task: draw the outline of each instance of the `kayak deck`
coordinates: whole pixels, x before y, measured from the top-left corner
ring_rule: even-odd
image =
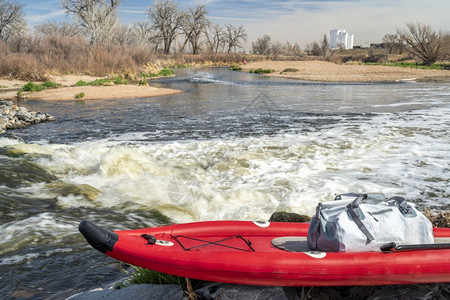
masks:
[[[235,221],[215,221],[191,223],[144,229],[112,232],[101,229],[89,222],[83,221],[80,225],[80,230],[92,246],[107,255],[121,261],[156,271],[196,279],[229,283],[276,286],[314,286],[403,284],[441,282],[450,282],[450,249],[392,252],[322,252],[310,251],[305,245],[309,223],[291,223]],[[450,229],[435,229],[435,237],[443,241],[450,238]]]

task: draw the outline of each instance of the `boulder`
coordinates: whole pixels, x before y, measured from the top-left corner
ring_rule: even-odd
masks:
[[[4,133],[8,129],[14,129],[23,128],[28,126],[32,124],[38,124],[42,122],[50,121],[54,121],[56,119],[54,117],[44,113],[30,111],[22,106],[15,105],[12,101],[0,100],[0,133]]]

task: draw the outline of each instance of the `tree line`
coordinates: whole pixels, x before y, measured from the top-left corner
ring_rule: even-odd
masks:
[[[225,24],[216,24],[208,19],[208,12],[205,5],[180,9],[177,3],[171,0],[158,0],[146,10],[148,21],[134,23],[130,26],[121,24],[118,15],[119,0],[62,0],[62,7],[67,15],[73,16],[73,23],[59,23],[49,22],[41,24],[35,27],[34,33],[41,36],[60,35],[72,37],[83,36],[89,45],[120,46],[144,46],[156,51],[166,54],[173,53],[188,53],[197,54],[201,52],[228,53],[240,51],[247,39],[247,34],[243,25],[237,26],[229,23]],[[20,4],[15,0],[0,0],[0,38],[7,42],[19,38],[23,38],[26,31],[26,24],[24,10],[24,5]]]
[[[247,40],[247,34],[243,25],[217,24],[208,19],[208,11],[206,5],[199,5],[185,9],[179,8],[177,3],[172,0],[158,0],[146,9],[148,20],[130,25],[121,24],[118,15],[119,0],[62,0],[61,4],[66,14],[72,16],[73,22],[49,22],[37,25],[32,34],[27,34],[27,25],[24,12],[24,5],[14,0],[0,0],[0,42],[7,44],[9,51],[21,53],[31,53],[36,50],[39,44],[49,43],[56,47],[68,48],[85,47],[79,44],[83,41],[89,49],[99,49],[100,45],[109,51],[118,47],[132,47],[142,54],[146,51],[165,54],[190,53],[196,55],[202,53],[235,53],[243,50],[243,45]],[[430,64],[449,56],[450,38],[448,33],[434,30],[431,26],[419,23],[409,22],[404,29],[397,29],[396,33],[384,35],[382,44],[391,54],[407,50],[426,64]],[[331,54],[326,34],[320,42],[308,43],[302,51],[298,44],[274,42],[266,33],[251,44],[253,53],[261,55],[299,55],[328,56]],[[59,49],[66,52],[74,49]]]
[[[406,28],[400,28],[396,29],[396,33],[390,34],[385,34],[380,45],[381,47],[386,49],[389,54],[400,54],[406,51],[410,54],[416,57],[426,65],[430,65],[440,60],[446,59],[450,59],[450,33],[433,29],[430,25],[419,23],[421,22],[406,22]],[[326,56],[330,55],[329,43],[325,34],[320,43],[314,42],[307,44],[304,51],[309,55],[318,56]]]

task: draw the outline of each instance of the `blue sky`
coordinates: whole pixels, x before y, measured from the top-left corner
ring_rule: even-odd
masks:
[[[330,29],[345,29],[355,36],[355,45],[361,45],[380,42],[383,36],[388,33],[394,33],[397,28],[404,28],[405,22],[416,21],[430,25],[434,28],[450,31],[450,0],[314,0],[247,0],[243,1],[227,0],[175,0],[181,8],[193,7],[199,4],[206,4],[209,19],[220,24],[231,23],[235,25],[243,24],[247,32],[249,41],[248,46],[259,37],[268,33],[274,41],[297,43],[301,46],[314,41],[320,41],[325,33],[328,37]],[[25,4],[25,11],[28,23],[31,27],[43,22],[69,20],[62,9],[60,0],[17,0],[20,4]],[[128,24],[138,21],[148,20],[146,10],[154,1],[122,0],[119,9],[119,15],[123,23]]]

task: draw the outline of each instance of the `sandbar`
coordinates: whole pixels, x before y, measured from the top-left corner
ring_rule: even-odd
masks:
[[[450,70],[429,70],[390,66],[374,65],[369,65],[353,63],[338,64],[324,61],[257,61],[255,62],[250,62],[245,65],[241,65],[243,71],[248,71],[260,68],[265,70],[270,69],[275,71],[266,75],[273,77],[278,77],[291,78],[306,81],[335,82],[383,82],[406,81],[450,82]],[[282,72],[289,68],[298,70],[294,72]]]
[[[57,83],[61,83],[62,87],[53,89],[48,89],[38,92],[25,92],[21,95],[26,99],[55,101],[62,100],[75,100],[76,95],[82,93],[85,95],[79,100],[97,100],[142,98],[169,95],[183,92],[180,90],[170,89],[148,86],[143,86],[130,84],[118,85],[96,86],[73,86],[77,81],[82,80],[88,82],[102,77],[96,77],[84,75],[77,76],[75,75],[62,75],[60,76],[52,76],[50,80]],[[19,80],[4,78],[0,78],[0,99],[5,99],[9,100],[17,98],[17,93],[20,88],[28,82]]]

